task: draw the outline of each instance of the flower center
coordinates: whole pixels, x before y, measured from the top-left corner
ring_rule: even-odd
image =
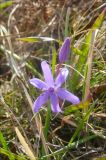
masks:
[[[54,88],[50,87],[49,90],[49,92],[53,93],[54,92]]]

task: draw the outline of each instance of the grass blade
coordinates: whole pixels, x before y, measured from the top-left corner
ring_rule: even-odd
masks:
[[[11,4],[12,6],[13,1],[10,1],[10,0],[6,2],[2,2],[0,5],[0,10],[4,9],[5,8],[10,6]]]
[[[36,159],[33,153],[28,145],[25,140],[18,128],[19,127],[15,127],[15,130],[17,135],[20,142],[24,148],[26,152],[26,153],[30,158],[32,160],[36,160]]]

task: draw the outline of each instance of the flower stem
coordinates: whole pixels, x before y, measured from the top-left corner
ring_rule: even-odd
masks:
[[[44,130],[44,135],[46,140],[47,140],[48,134],[50,123],[51,113],[51,109],[50,104],[49,102],[47,110],[45,123]],[[45,154],[44,147],[42,145],[42,156],[46,155]],[[48,158],[45,158],[45,160],[48,160]]]
[[[47,139],[49,127],[50,125],[51,111],[50,103],[49,102],[47,110],[45,123],[44,132],[45,138]]]

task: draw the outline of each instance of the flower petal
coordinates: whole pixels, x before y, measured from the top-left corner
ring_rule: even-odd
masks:
[[[48,89],[48,87],[46,83],[37,78],[34,78],[29,80],[30,84],[31,84],[37,88],[43,90]]]
[[[72,103],[72,104],[76,104],[80,103],[80,102],[79,98],[70,92],[62,88],[60,88],[57,90],[57,94],[61,99],[66,100]]]
[[[61,69],[61,70],[57,77],[55,81],[55,85],[58,87],[59,87],[65,82],[68,75],[68,73],[69,73],[67,68],[65,68]]]
[[[50,95],[51,104],[51,108],[53,112],[62,112],[60,107],[59,106],[59,101],[57,96],[53,93]]]
[[[66,61],[67,61],[70,51],[70,39],[71,38],[67,37],[64,42],[60,49],[59,56],[59,61],[62,63]]]
[[[40,108],[41,107],[46,103],[49,97],[49,96],[48,92],[45,92],[39,96],[35,101],[33,105],[34,112],[38,112]]]
[[[45,62],[47,61],[43,61],[41,64],[42,69],[44,76],[45,81],[49,86],[53,86],[54,84],[53,78],[49,65]]]

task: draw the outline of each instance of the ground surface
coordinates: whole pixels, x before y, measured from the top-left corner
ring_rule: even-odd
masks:
[[[97,18],[106,6],[105,2],[101,0],[89,0],[91,1],[83,0],[80,1],[76,0],[50,0],[52,1],[44,0],[14,0],[12,5],[0,8],[0,25],[4,28],[3,33],[0,29],[0,91],[1,97],[0,108],[0,130],[6,140],[8,146],[12,153],[17,154],[26,154],[25,148],[22,145],[18,139],[15,130],[14,130],[17,125],[20,129],[30,147],[39,155],[39,150],[41,142],[40,136],[32,119],[33,115],[30,106],[31,104],[28,98],[28,92],[33,100],[35,95],[39,95],[28,83],[29,78],[33,76],[39,77],[41,74],[40,62],[42,59],[51,60],[51,42],[41,42],[33,43],[21,41],[16,38],[23,37],[40,36],[51,37],[63,41],[65,36],[69,36],[72,37],[72,45],[76,47],[81,43],[84,36],[91,28]],[[91,98],[90,105],[94,105],[93,109],[90,114],[88,122],[86,120],[86,125],[83,124],[85,129],[87,125],[88,130],[81,128],[76,137],[75,140],[76,141],[83,137],[92,133],[99,136],[98,137],[73,148],[61,155],[63,160],[79,159],[83,160],[98,159],[102,158],[106,159],[106,80],[106,15],[99,30],[99,33],[95,43],[94,53],[92,65],[90,89],[91,93]],[[82,118],[82,111],[73,112],[69,115],[52,115],[47,143],[51,152],[53,152],[67,145],[79,124]],[[75,91],[82,100],[82,80]],[[12,159],[0,150],[0,155],[3,160]],[[43,125],[45,120],[45,111],[40,111]],[[52,45],[58,53],[59,50],[59,44],[56,43]],[[66,17],[69,16],[68,25],[68,31],[65,32],[66,24]],[[15,54],[11,62],[11,53],[9,57],[9,51]],[[57,155],[49,159],[61,159],[58,155]],[[3,148],[3,141],[0,140],[0,147]],[[16,75],[19,73],[23,78],[23,79]],[[27,62],[32,68],[28,67]],[[17,71],[14,72],[14,67]],[[3,3],[1,0],[0,5]]]

